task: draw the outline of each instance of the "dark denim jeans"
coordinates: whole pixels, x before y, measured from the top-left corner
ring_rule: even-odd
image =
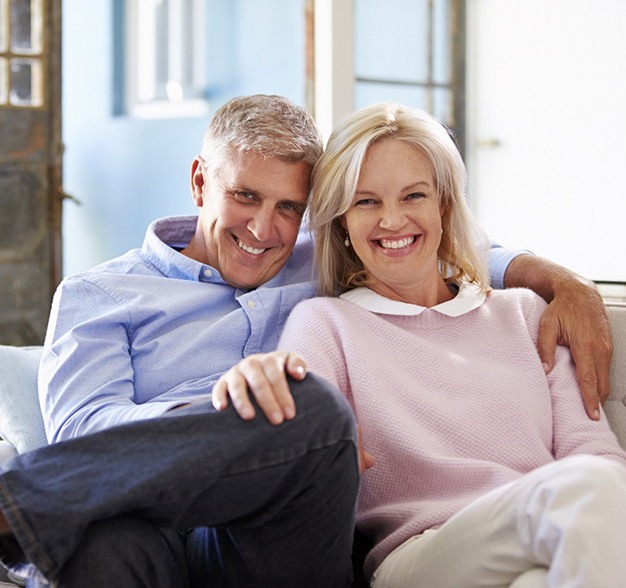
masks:
[[[196,405],[174,411],[163,418],[142,421],[46,447],[15,458],[0,475],[0,505],[25,555],[48,580],[67,587],[182,588],[187,586],[234,587],[345,587],[350,585],[354,511],[359,482],[355,427],[352,413],[343,396],[310,374],[303,382],[290,382],[297,407],[297,418],[275,427],[260,416],[250,423],[240,419],[232,409],[215,413],[210,404]]]

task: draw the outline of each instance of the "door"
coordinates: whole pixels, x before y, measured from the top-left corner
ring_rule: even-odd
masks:
[[[626,34],[626,2],[616,0],[471,0],[468,5],[468,157],[472,204],[480,221],[491,237],[509,246],[528,248],[592,279],[608,281],[626,281],[626,234],[624,230],[626,183],[624,168],[626,157]]]
[[[61,0],[0,0],[0,343],[16,345],[39,344],[43,341],[53,292],[61,277],[61,225],[62,183],[61,100]]]

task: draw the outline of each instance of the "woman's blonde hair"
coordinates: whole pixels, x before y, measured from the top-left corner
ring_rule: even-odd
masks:
[[[332,133],[324,153],[314,168],[312,178],[312,191],[309,210],[311,228],[315,235],[315,260],[318,273],[318,290],[321,295],[335,295],[358,286],[368,285],[363,266],[353,249],[344,245],[346,234],[339,219],[351,208],[362,166],[369,148],[377,141],[388,138],[402,140],[416,147],[426,156],[433,166],[439,202],[443,210],[442,221],[443,234],[438,253],[440,273],[447,282],[470,281],[486,291],[490,288],[486,259],[487,240],[470,211],[466,201],[466,170],[459,152],[447,129],[436,119],[424,111],[392,103],[378,103],[360,110],[346,117]]]

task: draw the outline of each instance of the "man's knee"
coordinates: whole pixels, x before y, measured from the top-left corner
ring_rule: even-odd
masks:
[[[310,372],[303,381],[289,380],[292,393],[296,402],[297,412],[309,419],[314,419],[316,423],[324,424],[337,433],[344,435],[345,439],[352,439],[356,444],[356,429],[353,412],[346,399],[340,391],[322,378]]]

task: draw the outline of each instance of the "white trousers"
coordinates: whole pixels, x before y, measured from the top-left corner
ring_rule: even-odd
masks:
[[[371,588],[455,588],[490,587],[539,588],[626,588],[626,466],[610,458],[581,455],[566,458],[534,470],[517,481],[495,489],[458,512],[437,530],[431,530],[408,540],[386,557],[373,576]]]

